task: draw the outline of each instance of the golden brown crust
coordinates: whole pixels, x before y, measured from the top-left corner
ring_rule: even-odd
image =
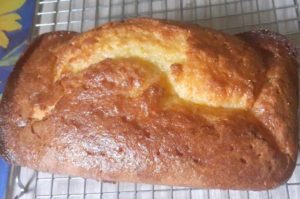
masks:
[[[4,94],[0,109],[0,151],[6,159],[14,163],[40,170],[115,181],[126,181],[197,187],[244,189],[264,189],[276,186],[284,182],[291,174],[295,165],[297,149],[297,66],[293,52],[287,42],[276,35],[264,32],[251,32],[241,34],[235,37],[197,26],[150,19],[134,19],[123,22],[112,23],[80,35],[64,32],[46,34],[37,39],[19,62],[10,79]]]

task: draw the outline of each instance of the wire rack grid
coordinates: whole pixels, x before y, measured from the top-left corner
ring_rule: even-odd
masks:
[[[36,0],[36,10],[32,32],[32,39],[40,34],[51,31],[64,30],[82,32],[110,21],[140,16],[177,20],[195,23],[230,33],[234,33],[261,28],[266,28],[286,35],[300,50],[300,41],[299,0],[178,0]],[[298,159],[295,171],[287,183],[273,190],[256,192],[252,191],[191,189],[183,187],[176,187],[144,184],[99,182],[88,179],[38,172],[26,168],[12,167],[10,180],[6,198],[39,199],[46,199],[50,198],[61,199],[69,198],[74,199],[123,199],[147,199],[166,198],[170,199],[181,198],[195,199],[199,198],[210,199],[251,199],[255,198],[284,199],[300,199],[300,153],[298,153]]]

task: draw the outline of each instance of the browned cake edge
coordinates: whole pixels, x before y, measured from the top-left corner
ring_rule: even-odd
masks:
[[[265,90],[266,94],[271,101],[262,99],[262,103],[267,103],[270,110],[262,114],[258,113],[257,116],[275,136],[277,134],[283,135],[284,144],[282,147],[287,149],[286,152],[290,158],[287,167],[284,172],[278,171],[278,176],[274,176],[275,181],[269,182],[251,182],[247,182],[245,187],[238,185],[235,187],[227,187],[224,183],[219,187],[216,183],[213,187],[222,188],[240,188],[263,189],[274,187],[279,185],[287,180],[291,175],[295,167],[297,152],[297,107],[298,97],[297,93],[298,89],[297,84],[297,65],[295,59],[295,52],[287,40],[282,40],[282,36],[274,36],[274,34],[252,32],[238,35],[255,48],[264,50],[261,46],[257,46],[259,42],[265,42],[266,49],[275,47],[278,53],[285,54],[287,59],[279,60],[290,62],[283,70],[276,69],[275,73],[279,74],[279,78],[274,80],[270,86]],[[18,81],[21,73],[27,73],[23,69],[31,55],[34,51],[40,48],[45,48],[48,46],[40,45],[46,39],[45,44],[55,46],[68,41],[73,35],[73,33],[60,32],[56,33],[50,33],[41,36],[33,42],[22,58],[18,62],[8,81],[2,100],[0,110],[0,122],[1,126],[0,133],[0,154],[8,161],[23,166],[25,166],[44,171],[63,173],[67,173],[73,175],[79,175],[84,177],[95,178],[92,171],[88,174],[86,170],[66,165],[62,162],[60,167],[55,168],[39,167],[38,164],[30,162],[30,160],[25,161],[25,157],[22,162],[14,157],[21,154],[15,154],[8,149],[15,148],[20,143],[15,143],[15,146],[7,146],[6,144],[8,139],[13,141],[14,137],[9,137],[15,129],[11,126],[11,122],[15,123],[15,118],[11,117],[14,113],[26,115],[26,108],[20,112],[20,107],[18,107],[18,97],[15,93],[15,89],[19,86]],[[138,179],[130,179],[128,180],[138,182],[159,183],[164,184],[164,180],[158,181],[148,181],[147,177]],[[30,148],[21,155],[25,156],[30,152]],[[181,185],[179,178],[178,182],[174,182],[175,185]],[[258,106],[256,111],[254,104],[254,112],[258,111],[260,107]],[[191,186],[202,186],[198,184],[191,184]],[[209,187],[209,185],[204,185],[204,187]],[[110,180],[117,180],[119,179],[107,179]],[[183,185],[189,186],[187,183]],[[22,125],[22,120],[19,124]],[[120,180],[127,180],[125,178]],[[168,176],[162,176],[164,178]],[[97,179],[99,179],[97,174]]]

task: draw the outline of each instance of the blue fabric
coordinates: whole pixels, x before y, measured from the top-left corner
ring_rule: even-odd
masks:
[[[27,0],[25,4],[20,8],[14,12],[18,13],[21,17],[21,19],[17,21],[21,24],[22,24],[22,28],[20,30],[9,32],[5,32],[5,33],[9,39],[9,43],[8,47],[4,49],[0,47],[0,61],[4,59],[3,58],[9,54],[11,56],[19,56],[24,50],[27,46],[27,42],[26,41],[28,38],[31,32],[32,23],[33,19],[35,4],[35,0]],[[4,89],[7,79],[15,63],[13,62],[8,65],[4,66],[0,66],[0,93],[2,93]]]
[[[19,14],[21,18],[18,21],[23,27],[19,30],[8,32],[4,32],[7,37],[8,37],[9,41],[9,45],[5,48],[0,47],[0,94],[4,91],[5,85],[10,74],[16,61],[22,52],[26,49],[28,42],[26,42],[31,32],[32,25],[35,6],[35,0],[27,0],[20,8],[11,12]],[[0,156],[0,199],[3,199],[6,189],[8,178],[9,170],[9,166]],[[3,13],[6,14],[8,13]]]
[[[0,47],[0,60],[8,53],[12,50],[17,46],[27,39],[30,34],[31,30],[34,12],[35,5],[35,1],[33,0],[27,0],[26,2],[22,7],[15,11],[12,12],[14,13],[18,13],[21,17],[21,19],[17,21],[21,24],[22,24],[22,28],[19,30],[14,31],[10,32],[5,32],[9,39],[9,44],[7,48],[5,49]],[[20,49],[15,53],[20,53],[24,49]]]
[[[4,196],[6,189],[6,185],[8,181],[9,167],[4,161],[4,160],[0,158],[0,199],[3,199],[4,197]]]

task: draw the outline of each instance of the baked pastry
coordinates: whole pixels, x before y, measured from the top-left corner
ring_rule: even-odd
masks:
[[[79,34],[71,32],[55,32],[42,35],[33,42],[25,54],[18,62],[7,84],[0,109],[0,150],[3,157],[9,162],[42,171],[68,174],[101,180],[138,182],[195,187],[231,189],[268,189],[284,183],[290,176],[295,166],[297,151],[297,67],[295,50],[283,36],[267,31],[248,32],[232,36],[207,28],[175,22],[143,18],[139,18],[119,22],[109,23],[85,33]]]

